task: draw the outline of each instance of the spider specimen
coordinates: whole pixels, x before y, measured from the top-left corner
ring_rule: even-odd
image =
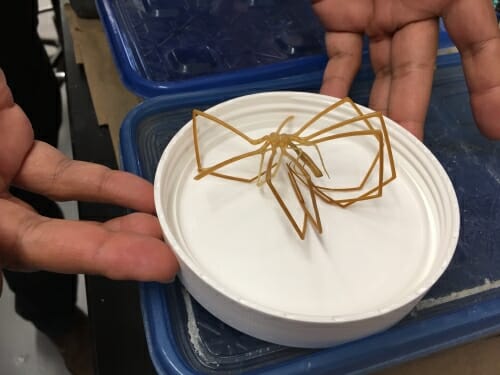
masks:
[[[241,130],[209,113],[193,109],[192,121],[193,139],[198,173],[194,178],[198,180],[208,175],[246,183],[255,183],[259,186],[266,184],[269,188],[286,216],[301,239],[305,238],[308,222],[320,234],[323,229],[318,208],[317,197],[328,204],[346,207],[359,201],[377,198],[382,196],[383,187],[396,178],[396,171],[388,132],[382,114],[378,112],[365,113],[349,98],[344,98],[330,105],[290,133],[283,132],[284,128],[294,120],[294,116],[287,116],[273,132],[257,138],[250,137]],[[354,185],[341,187],[324,183],[325,177],[332,181],[329,175],[319,146],[329,142],[345,139],[357,140],[365,137],[370,137],[375,149],[370,163],[360,182]],[[207,166],[203,164],[199,138],[199,126],[198,121],[200,117],[225,129],[251,147],[249,150]],[[301,212],[301,219],[295,218],[274,181],[278,172],[284,169]],[[258,165],[250,175],[226,172],[227,167],[257,157]],[[354,116],[340,121],[332,121],[328,116],[334,111],[347,106]],[[390,173],[385,177],[385,164],[388,160]],[[367,186],[369,181],[376,186]]]

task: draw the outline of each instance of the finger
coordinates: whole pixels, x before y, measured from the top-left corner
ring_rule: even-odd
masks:
[[[14,104],[12,93],[8,87],[5,75],[4,74],[2,69],[0,67],[0,110],[2,110],[9,107],[12,107]]]
[[[373,0],[356,0],[352,1],[338,0],[311,0],[312,6],[316,14],[320,20],[326,31],[351,32],[356,33],[363,33],[368,23],[373,12]]]
[[[354,78],[360,67],[362,54],[362,46],[363,42],[361,34],[346,32],[328,32],[325,37],[327,53],[329,60],[325,69],[322,86],[320,92],[324,94],[334,96],[340,98],[347,96]]]
[[[390,37],[383,37],[370,40],[370,58],[375,77],[370,94],[369,107],[374,110],[387,115],[390,89],[391,89],[391,41]]]
[[[111,203],[150,213],[154,212],[153,188],[151,184],[143,179],[129,173],[113,170],[101,165],[68,159],[58,150],[43,142],[35,142],[31,150],[25,159],[20,171],[13,181],[15,185],[27,190],[32,191],[59,201],[70,200],[76,200]]]
[[[174,255],[164,242],[148,235],[134,233],[130,231],[119,231],[111,230],[104,225],[83,222],[44,218],[7,201],[1,201],[0,208],[4,214],[0,219],[0,247],[5,268],[37,269],[65,273],[99,274],[114,279],[127,279],[143,281],[169,281],[174,277],[178,269],[178,264]]]
[[[392,73],[388,112],[389,117],[400,124],[421,140],[423,136],[423,128],[431,93],[438,39],[438,19],[429,19],[409,24],[394,34],[392,42]]]
[[[161,239],[162,237],[162,231],[157,218],[151,215],[143,213],[133,213],[128,215],[115,218],[108,221],[103,224],[109,230],[118,232],[123,231],[131,232]]]
[[[361,63],[362,49],[362,35],[369,21],[372,10],[372,0],[359,0],[355,1],[333,0],[313,0],[312,3],[313,8],[325,29],[325,41],[327,53],[329,60],[325,69],[322,86],[320,91],[325,94],[335,96],[341,98],[347,96],[353,79],[358,70]]]
[[[33,142],[33,129],[28,119],[20,107],[16,105],[9,106],[11,107],[0,108],[0,135],[1,139],[0,156],[0,193],[7,191],[12,178],[17,172],[22,164],[24,156],[29,152]]]
[[[450,2],[443,15],[446,27],[449,33],[461,54],[465,76],[469,90],[471,104],[477,125],[483,134],[494,139],[500,139],[500,90],[500,70],[498,66],[500,59],[500,34],[491,1],[485,0],[461,0]]]
[[[36,212],[36,211],[31,205],[24,201],[12,195],[7,192],[7,194],[1,199],[6,199],[27,209],[33,211],[31,212]]]

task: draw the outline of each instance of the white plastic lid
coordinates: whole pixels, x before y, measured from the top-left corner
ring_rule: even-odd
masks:
[[[424,145],[393,121],[386,119],[398,178],[383,188],[383,197],[359,202],[343,208],[317,200],[324,233],[318,234],[310,226],[303,241],[298,237],[266,184],[260,187],[255,184],[232,181],[209,175],[199,180],[193,179],[197,172],[193,143],[192,122],[187,123],[169,143],[159,163],[155,183],[155,197],[159,219],[167,241],[172,247],[183,267],[197,275],[201,281],[232,301],[268,315],[303,323],[345,322],[374,317],[405,306],[419,299],[442,274],[452,258],[459,235],[459,211],[456,196],[448,176],[438,161]],[[317,94],[298,92],[272,92],[245,96],[222,103],[207,111],[255,138],[271,133],[289,115],[295,116],[282,132],[291,132],[338,99]],[[336,183],[349,185],[361,175],[374,154],[374,142],[353,137],[324,143],[319,146],[330,178]],[[249,146],[223,129],[199,122],[204,157],[207,162],[222,160],[249,150]],[[340,121],[357,114],[347,108],[327,114],[321,121]],[[283,184],[281,190],[288,202],[292,202],[295,194]],[[247,161],[241,167],[254,171],[260,168]],[[385,173],[389,173],[388,160],[384,159]],[[279,186],[282,173],[275,177]],[[372,111],[360,106],[365,114]]]

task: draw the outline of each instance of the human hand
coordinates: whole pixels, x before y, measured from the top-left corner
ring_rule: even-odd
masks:
[[[178,269],[176,258],[168,247],[161,239],[161,230],[154,214],[153,188],[150,183],[131,174],[112,170],[100,165],[71,160],[50,145],[34,140],[31,125],[22,110],[14,103],[3,74],[0,68],[0,267],[21,270],[44,270],[65,273],[99,274],[114,279],[131,279],[143,281],[168,281],[173,279]],[[60,201],[73,199],[122,205],[141,212],[117,218],[104,223],[50,219],[39,215],[32,208],[9,193],[10,184]]]
[[[326,30],[326,44],[329,61],[325,70],[321,93],[343,98],[348,95],[348,91],[361,62],[363,34],[368,36],[370,57],[375,76],[370,96],[369,105],[372,109],[380,111],[422,139],[425,118],[430,98],[437,49],[438,31],[438,17],[442,17],[449,34],[460,52],[475,120],[481,132],[489,138],[500,139],[500,34],[491,0],[356,0],[350,1],[338,0],[312,0],[313,7]]]

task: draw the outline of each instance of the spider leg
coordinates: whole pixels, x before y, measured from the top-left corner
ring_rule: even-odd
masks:
[[[266,175],[266,182],[282,210],[292,225],[294,229],[301,239],[305,238],[309,221],[318,233],[322,233],[322,227],[313,184],[307,170],[301,165],[299,160],[291,155],[284,149],[280,149],[284,156],[290,159],[290,163],[286,163],[288,178],[294,192],[294,195],[299,205],[302,218],[301,220],[297,220],[292,213],[282,196],[279,190],[273,182],[272,173],[268,168]],[[272,152],[269,162],[269,166],[271,166],[278,150],[274,149]],[[300,186],[299,181],[303,182],[303,187]]]
[[[378,143],[378,148],[370,162],[365,173],[355,186],[340,187],[336,186],[324,186],[316,185],[317,195],[323,200],[330,204],[337,204],[345,207],[358,201],[376,198],[381,196],[383,187],[388,184],[396,178],[396,172],[393,154],[389,136],[383,115],[379,112],[363,113],[359,107],[348,98],[342,100],[327,108],[311,120],[306,125],[310,126],[319,118],[323,115],[339,106],[339,103],[344,103],[349,102],[357,115],[357,116],[325,127],[303,137],[297,137],[294,141],[302,146],[316,146],[321,143],[341,138],[368,135],[372,135]],[[376,172],[378,179],[378,185],[372,188],[367,187],[368,183],[372,184],[374,182],[373,177]],[[344,199],[336,199],[328,194],[330,193],[339,193],[344,196]],[[350,198],[345,198],[348,195],[342,193],[353,193]],[[351,124],[355,125],[349,129],[343,128]],[[321,154],[319,154],[320,161],[323,163]],[[357,192],[357,197],[351,197]],[[362,126],[358,126],[358,121]],[[303,130],[307,129],[303,125]]]
[[[276,131],[276,133],[280,133],[284,126],[290,122],[294,117],[293,115],[290,115],[279,125]]]
[[[241,160],[254,156],[261,154],[263,155],[266,152],[267,144],[264,144],[256,150],[235,156],[225,160],[210,167],[206,168],[198,168],[199,173],[194,178],[198,180],[210,174],[215,176],[232,180],[240,181],[245,182],[251,182],[257,179],[260,175],[260,171],[256,176],[249,178],[243,178],[216,172],[220,169],[226,166]]]
[[[230,165],[249,158],[261,155],[261,159],[263,159],[268,147],[269,143],[266,136],[256,139],[250,137],[238,129],[224,121],[212,115],[195,109],[193,112],[193,120],[192,124],[193,140],[197,168],[199,173],[194,177],[199,180],[207,175],[212,175],[218,177],[241,182],[253,182],[259,178],[262,174],[261,170],[255,175],[251,175],[248,172],[246,176],[239,176],[221,172],[221,169]],[[202,153],[200,149],[199,130],[198,120],[199,116],[227,130],[231,133],[240,138],[251,146],[259,146],[257,149],[242,153],[224,160],[214,163],[210,166],[204,166],[202,162]]]
[[[272,181],[272,172],[270,167],[272,164],[277,152],[275,148],[271,151],[271,155],[268,163],[268,167],[266,171],[266,182],[282,210],[298,235],[302,240],[305,238],[307,221],[307,216],[304,214],[303,222],[301,228],[291,213],[278,190],[275,186]]]
[[[309,175],[304,166],[299,163],[295,160],[294,160],[287,164],[288,174],[290,181],[300,205],[306,216],[310,221],[313,226],[318,233],[322,234],[322,225],[317,204],[315,187]],[[304,196],[299,186],[298,181],[302,182],[307,190],[308,195],[310,199],[310,209],[308,206]],[[305,219],[303,223],[307,223]]]
[[[346,207],[354,203],[359,201],[377,198],[381,196],[383,188],[391,179],[384,181],[384,141],[382,131],[373,129],[375,130],[367,130],[343,133],[326,137],[319,141],[323,141],[348,137],[365,136],[374,136],[378,143],[378,150],[371,164],[359,185],[355,187],[345,188],[333,188],[321,186],[315,186],[315,192],[326,203],[338,205],[342,207]],[[378,165],[378,182],[376,186],[357,196],[352,198],[339,199],[335,199],[327,194],[327,192],[348,192],[361,190],[365,186],[377,163]]]
[[[385,186],[396,178],[396,172],[394,159],[390,139],[383,115],[377,112],[362,116],[367,120],[373,118],[377,118],[379,121],[379,129],[370,125],[370,129],[365,131],[363,130],[341,133],[334,135],[326,136],[312,140],[312,142],[316,144],[335,139],[352,136],[360,136],[370,134],[370,130],[372,131],[371,135],[375,136],[379,144],[378,152],[375,155],[364,177],[358,186],[349,188],[326,188],[327,190],[336,191],[353,191],[360,190],[364,188],[369,177],[374,170],[378,162],[380,162],[379,171],[383,176],[383,163],[386,155],[388,160],[390,174],[387,178],[383,178],[381,184]]]
[[[308,128],[322,117],[331,112],[343,104],[348,101],[348,98],[344,98],[332,104],[321,111],[315,115],[303,125],[295,132],[294,131],[294,135],[298,136]]]

